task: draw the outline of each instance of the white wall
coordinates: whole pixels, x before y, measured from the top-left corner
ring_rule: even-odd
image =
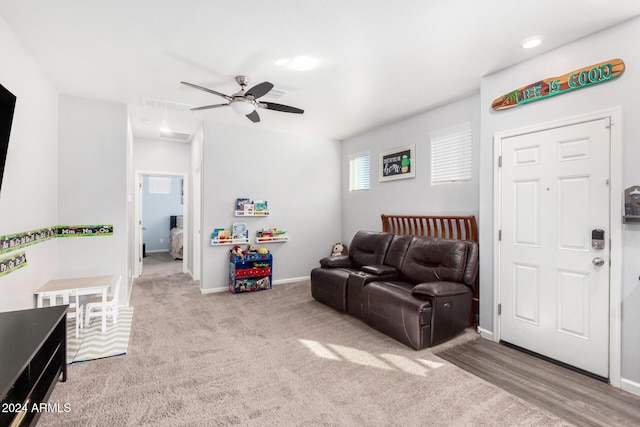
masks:
[[[570,44],[521,64],[483,78],[481,84],[482,136],[480,158],[480,199],[480,245],[481,249],[480,284],[480,326],[487,331],[493,330],[493,224],[493,176],[495,167],[493,161],[493,137],[496,133],[617,107],[622,109],[622,122],[613,126],[622,126],[623,148],[623,187],[640,184],[640,169],[637,164],[640,159],[640,103],[637,98],[640,91],[640,51],[637,47],[637,40],[640,33],[640,19],[636,19],[613,28]],[[622,379],[637,385],[636,393],[640,393],[640,335],[637,328],[640,323],[640,244],[640,225],[624,225],[623,229],[622,338]],[[626,65],[626,72],[616,80],[511,109],[497,112],[491,110],[492,100],[521,86],[550,77],[614,58],[622,58]],[[619,226],[621,217],[613,217],[611,227]]]
[[[124,104],[105,102],[61,95],[59,110],[59,133],[58,182],[59,188],[58,225],[113,224],[114,230],[113,236],[65,238],[57,238],[59,249],[57,275],[61,277],[96,275],[122,275],[123,283],[119,299],[126,302],[130,283],[125,282],[129,274],[128,233],[127,136],[128,122],[127,109]]]
[[[135,219],[135,178],[133,162],[133,134],[130,117],[127,117],[127,146],[126,171],[127,193],[127,247],[128,254],[127,263],[127,272],[126,283],[133,284],[134,273],[137,262],[135,247],[135,236],[136,232]],[[132,286],[130,286],[127,296],[126,305],[128,305],[131,293]],[[118,303],[125,304],[124,300]]]
[[[190,159],[190,144],[172,141],[143,139],[134,138],[133,149],[134,165],[135,171],[168,173],[175,174],[187,174],[189,171]]]
[[[202,176],[203,154],[203,143],[204,139],[203,126],[200,126],[193,136],[190,148],[190,180],[192,184],[189,187],[189,203],[190,221],[188,222],[186,231],[189,236],[194,236],[186,244],[185,250],[189,252],[186,262],[187,271],[191,272],[193,278],[199,280],[202,275],[202,232],[199,236],[197,231],[202,229]]]
[[[228,255],[230,246],[211,246],[210,237],[213,229],[219,227],[230,228],[233,222],[243,221],[248,224],[252,243],[258,228],[278,227],[290,233],[290,242],[265,244],[274,256],[273,281],[281,281],[309,276],[311,269],[317,266],[320,258],[329,255],[332,246],[341,236],[340,174],[341,170],[340,142],[320,138],[260,130],[259,125],[254,128],[242,128],[204,123],[203,181],[203,217],[202,242],[203,246],[202,287],[205,292],[212,289],[225,289],[228,284]],[[268,200],[271,217],[236,218],[233,214],[237,197]]]
[[[2,186],[0,193],[0,235],[8,235],[57,225],[58,122],[58,93],[15,37],[0,16],[0,55],[3,59],[0,69],[0,83],[15,95],[17,99]],[[22,249],[26,252],[28,266],[0,278],[0,311],[34,308],[33,292],[54,275],[58,242],[54,239]],[[0,258],[8,256],[14,252],[1,254]]]
[[[480,132],[479,94],[464,99],[393,124],[348,139],[343,142],[341,168],[344,179],[341,186],[343,208],[342,221],[343,232],[342,237],[344,242],[349,243],[356,232],[363,229],[382,230],[380,214],[438,215],[478,215],[478,159]],[[472,122],[474,158],[472,180],[464,183],[446,184],[432,186],[430,182],[430,146],[429,133],[466,122]],[[416,178],[380,182],[378,163],[379,153],[401,146],[415,144],[416,168]],[[369,191],[349,192],[349,155],[370,149],[371,157],[371,179]]]

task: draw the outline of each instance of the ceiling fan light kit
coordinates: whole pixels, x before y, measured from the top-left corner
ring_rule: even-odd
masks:
[[[245,92],[245,88],[249,81],[248,76],[236,76],[236,81],[241,87],[240,91],[230,96],[201,86],[186,82],[181,82],[182,84],[217,95],[227,100],[228,104],[218,104],[192,108],[192,111],[216,108],[226,106],[230,106],[236,112],[244,115],[250,120],[255,123],[260,121],[260,117],[255,108],[262,108],[277,111],[298,114],[303,114],[304,110],[294,107],[274,103],[257,101],[257,99],[265,95],[273,89],[273,84],[269,82],[264,82],[257,85]]]
[[[239,100],[234,99],[231,103],[231,107],[235,112],[240,114],[245,115],[249,114],[255,110],[253,103],[245,99],[237,99]]]

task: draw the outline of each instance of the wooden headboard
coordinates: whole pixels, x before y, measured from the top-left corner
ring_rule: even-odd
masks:
[[[478,243],[478,228],[475,216],[422,216],[400,215],[390,215],[382,214],[382,231],[397,234],[403,234],[433,237],[456,240],[469,240]],[[473,298],[471,312],[469,322],[469,326],[479,323],[479,280],[476,278],[475,288]]]
[[[398,215],[390,215],[382,214],[382,231],[397,234],[404,234],[435,237],[456,240],[470,240],[478,243],[478,230],[476,220],[474,216],[420,216]]]

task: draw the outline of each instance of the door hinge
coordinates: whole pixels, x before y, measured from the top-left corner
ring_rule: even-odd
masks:
[[[501,305],[499,302],[498,307],[498,315],[501,315]]]
[[[502,167],[502,156],[500,155],[498,159],[498,167]]]

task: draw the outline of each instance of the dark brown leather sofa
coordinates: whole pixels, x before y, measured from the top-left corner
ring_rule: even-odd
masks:
[[[322,258],[320,267],[311,270],[311,291],[313,298],[335,309],[359,318],[374,328],[417,350],[439,344],[452,338],[466,328],[470,312],[474,285],[478,269],[478,247],[475,242],[443,239],[419,236],[399,235],[381,232],[359,231],[352,240],[348,256]]]

